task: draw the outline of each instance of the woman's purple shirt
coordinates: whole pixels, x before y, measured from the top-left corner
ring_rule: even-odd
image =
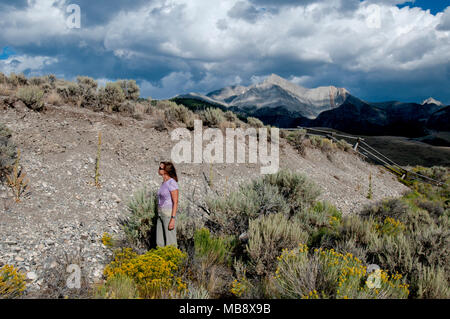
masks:
[[[159,207],[170,208],[172,208],[173,203],[172,205],[171,191],[178,189],[178,183],[172,178],[171,178],[165,182],[163,182],[158,192],[158,203]]]

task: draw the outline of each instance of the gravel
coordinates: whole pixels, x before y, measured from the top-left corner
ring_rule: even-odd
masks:
[[[100,242],[104,231],[123,239],[119,221],[127,215],[127,203],[134,192],[143,187],[157,189],[162,181],[157,171],[159,160],[170,160],[170,151],[173,143],[167,131],[159,132],[151,127],[151,115],[145,115],[143,121],[114,114],[95,113],[89,110],[67,106],[57,107],[48,106],[48,110],[43,113],[38,113],[21,108],[0,109],[1,119],[12,131],[14,140],[21,151],[21,161],[30,182],[30,192],[18,203],[13,202],[11,190],[0,184],[0,265],[11,264],[25,273],[28,281],[27,292],[39,291],[42,287],[44,274],[49,270],[67,262],[63,256],[78,256],[82,263],[83,274],[91,283],[101,279],[103,269],[111,257],[111,251]],[[407,188],[382,168],[368,164],[352,154],[341,152],[328,156],[317,150],[309,150],[303,158],[282,139],[280,151],[280,166],[304,173],[322,188],[321,198],[334,204],[346,214],[356,213],[366,204],[383,198],[400,196]],[[260,176],[258,164],[178,164],[177,169],[179,177],[181,210],[189,214],[202,214],[201,209],[197,205],[207,196],[214,193],[222,195],[236,188],[239,184]],[[100,169],[100,188],[93,185],[99,130],[102,134]],[[372,175],[373,200],[367,199],[369,173]],[[212,188],[208,187],[206,181],[212,176]]]

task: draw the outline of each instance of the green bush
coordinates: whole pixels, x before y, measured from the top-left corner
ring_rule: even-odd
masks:
[[[319,149],[323,152],[325,153],[329,153],[333,151],[336,148],[330,139],[318,136],[310,136],[308,137],[311,142],[312,146],[313,146]]]
[[[203,125],[210,127],[219,127],[220,123],[221,123],[225,120],[225,116],[223,111],[217,108],[207,108],[207,109],[201,112],[200,114],[203,121]]]
[[[16,95],[20,101],[21,100],[27,107],[36,111],[40,111],[43,109],[44,105],[44,99],[43,101],[44,92],[37,86],[27,86],[25,87],[19,88],[16,94]]]
[[[273,213],[287,213],[289,208],[284,197],[280,193],[277,187],[266,183],[261,179],[248,184],[240,186],[239,190],[235,191],[224,197],[219,196],[207,198],[206,202],[211,214],[207,222],[210,228],[216,232],[224,234],[230,234],[238,236],[247,231],[250,219],[263,215]]]
[[[340,211],[333,205],[327,202],[316,202],[314,205],[307,209],[301,211],[295,216],[298,220],[301,226],[310,236],[308,243],[309,247],[319,247],[324,246],[326,247],[333,246],[339,238],[339,234],[338,229],[341,224],[342,217]]]
[[[94,109],[98,109],[98,99],[97,94],[98,82],[93,79],[89,77],[83,76],[77,76],[77,84],[78,86],[75,93],[79,100],[79,106]]]
[[[44,82],[42,78],[40,77],[30,77],[29,80],[28,79],[30,85],[41,86]]]
[[[4,299],[17,298],[22,295],[26,288],[25,280],[25,276],[16,269],[11,265],[5,265],[2,267],[0,267],[0,299]]]
[[[320,193],[319,189],[302,175],[281,169],[278,173],[265,176],[245,185],[241,185],[238,191],[231,192],[227,197],[214,196],[206,199],[207,206],[211,213],[208,218],[207,225],[212,231],[227,234],[232,234],[238,236],[247,231],[249,220],[256,217],[273,213],[282,213],[293,216],[299,213],[305,209],[309,208]]]
[[[165,110],[167,108],[174,107],[178,105],[178,104],[172,101],[168,100],[152,100],[152,105],[159,109]]]
[[[93,78],[85,76],[78,76],[77,79],[77,84],[85,91],[89,89],[91,89],[96,90],[98,87],[98,83]]]
[[[337,142],[336,141],[336,146],[340,149],[346,152],[349,152],[353,150],[353,149],[352,145],[351,145],[343,139],[342,139]]]
[[[448,274],[450,262],[449,239],[449,232],[438,226],[434,226],[430,228],[423,228],[412,233],[407,232],[404,234],[401,233],[396,236],[383,236],[375,239],[369,243],[368,253],[372,258],[373,262],[391,271],[397,271],[406,274],[411,285],[412,295],[416,298],[419,294],[419,283],[415,280],[424,276],[421,272],[428,269],[424,267],[440,267],[445,269],[447,285],[449,281]]]
[[[184,106],[175,104],[176,105],[171,105],[165,109],[164,113],[166,121],[171,122],[180,122],[185,124],[189,128],[193,128],[194,126],[194,116],[193,112],[188,109]]]
[[[164,296],[164,293],[174,293],[178,294],[182,292],[186,289],[186,285],[180,276],[187,255],[172,245],[163,247],[159,247],[152,249],[141,255],[128,248],[116,250],[113,261],[104,268],[104,275],[108,281],[112,278],[118,275],[124,275],[130,278],[135,282],[140,297],[145,298],[160,298]]]
[[[318,149],[327,154],[331,154],[332,153],[339,149],[348,152],[352,152],[352,146],[345,141],[346,140],[341,140],[334,143],[329,139],[321,136],[311,135],[307,135],[307,130],[302,129],[287,133],[286,138],[289,143],[303,156],[304,156],[307,148],[314,148]]]
[[[233,236],[219,237],[215,237],[211,235],[208,229],[204,228],[196,231],[194,237],[195,259],[200,260],[204,268],[208,268],[214,265],[221,264],[225,264],[230,261],[230,257],[231,251],[233,247]]]
[[[121,273],[117,273],[117,274],[110,277],[106,282],[96,289],[94,297],[98,299],[135,299],[139,298],[139,294],[137,286],[133,279]]]
[[[25,86],[29,84],[28,81],[28,80],[24,74],[20,74],[10,73],[8,80],[8,84],[9,84],[15,87],[21,86]]]
[[[118,111],[120,105],[125,99],[125,95],[122,89],[118,83],[107,83],[105,87],[100,88],[99,93],[99,98],[101,105],[102,109],[109,112]]]
[[[274,271],[275,267],[276,258],[280,255],[283,248],[292,249],[300,243],[307,242],[308,238],[308,234],[302,230],[302,224],[296,219],[289,220],[285,214],[271,214],[254,220],[250,220],[248,234],[249,240],[246,249],[251,261],[252,267],[258,275],[264,275]]]
[[[446,183],[449,177],[450,173],[450,169],[447,167],[437,166],[429,167],[415,166],[412,170],[412,171],[428,177],[439,181],[443,183]]]
[[[148,248],[151,246],[152,236],[152,229],[154,225],[154,220],[157,215],[157,210],[158,204],[156,191],[149,191],[145,188],[137,191],[131,200],[128,204],[128,208],[130,215],[122,222],[125,233],[130,241],[136,244],[143,245]]]
[[[252,117],[248,117],[247,120],[247,124],[251,127],[260,128],[264,127],[264,123],[260,120],[256,118]]]
[[[207,218],[205,225],[215,233],[222,234],[239,235],[247,230],[248,226],[248,221],[255,213],[258,210],[257,203],[253,202],[253,198],[246,197],[242,192],[238,190],[229,194],[229,195],[225,197],[215,196],[206,198],[206,205],[211,213]]]
[[[284,134],[286,134],[286,138],[289,144],[295,149],[303,156],[305,155],[306,146],[305,143],[307,140],[309,144],[309,140],[306,137],[306,130],[302,129],[298,130],[295,130],[291,132],[288,131]]]
[[[279,293],[281,298],[304,298],[308,299],[331,298],[341,299],[396,298],[407,298],[409,294],[409,288],[400,274],[389,275],[386,271],[382,270],[376,274],[379,280],[375,282],[379,287],[375,286],[362,261],[350,254],[343,254],[336,252],[332,249],[316,249],[310,254],[306,245],[301,245],[291,250],[284,250],[278,260],[277,268],[275,276]]]
[[[428,267],[420,265],[418,271],[415,275],[417,277],[413,279],[413,282],[416,282],[417,288],[417,297],[424,299],[450,299],[450,288],[448,284],[448,274],[446,278],[445,270],[441,267]]]
[[[195,232],[203,227],[204,227],[204,223],[201,218],[194,216],[189,216],[180,208],[177,214],[177,222],[175,223],[177,235],[177,242],[179,248],[187,251],[190,247],[193,247],[194,237]]]
[[[228,289],[234,296],[244,298],[402,298],[448,298],[450,278],[450,212],[446,187],[427,186],[416,182],[412,184],[414,190],[399,199],[388,199],[366,206],[360,214],[343,216],[337,208],[328,202],[317,201],[319,190],[301,175],[282,170],[276,174],[265,176],[243,185],[228,195],[208,198],[206,207],[209,212],[205,225],[212,232],[220,236],[231,235],[239,239],[233,253],[244,270],[237,270]],[[372,276],[364,272],[369,264],[379,265],[383,270],[378,274],[383,282],[380,290],[366,286]],[[292,249],[298,241],[308,244]],[[273,260],[281,252],[281,259]],[[275,279],[271,275],[275,269]],[[305,253],[308,249],[314,252]]]
[[[314,183],[310,181],[303,175],[287,170],[281,170],[274,174],[268,174],[263,177],[263,182],[270,185],[276,186],[281,195],[285,198],[289,206],[291,215],[294,215],[305,209],[309,208],[314,202],[320,194],[320,190]]]
[[[373,217],[379,221],[383,221],[387,217],[393,218],[395,219],[399,219],[403,218],[407,214],[409,210],[409,206],[406,202],[401,199],[393,198],[395,199],[388,199],[372,204],[368,205],[364,207],[360,214],[363,217]]]
[[[238,122],[238,118],[236,114],[231,111],[226,111],[224,114],[224,118],[228,121],[233,123]]]
[[[187,289],[180,295],[181,299],[210,299],[210,295],[208,290],[201,285],[197,285],[191,282],[188,282],[187,287]]]
[[[122,88],[125,98],[125,99],[130,100],[137,101],[140,96],[140,89],[135,80],[118,80],[116,83]]]
[[[289,213],[289,204],[286,200],[286,198],[279,188],[278,185],[274,185],[266,182],[265,178],[254,180],[254,181],[245,187],[241,187],[241,191],[246,198],[254,198],[257,210],[251,212],[250,216],[257,217],[261,215],[265,215],[275,213]]]
[[[58,86],[56,89],[57,94],[58,94],[63,98],[64,102],[69,103],[78,103],[78,100],[79,102],[81,96],[81,92],[82,92],[80,88],[77,84],[70,82],[68,82],[61,86]]]
[[[342,218],[342,221],[338,227],[338,232],[340,236],[340,242],[342,243],[349,242],[354,242],[357,246],[366,248],[369,244],[371,242],[378,236],[376,230],[376,221],[372,218],[362,218],[356,215],[347,215]]]
[[[8,127],[2,123],[0,123],[0,181],[4,180],[5,176],[11,172],[11,169],[15,162],[17,155],[16,146],[12,140],[12,134]]]

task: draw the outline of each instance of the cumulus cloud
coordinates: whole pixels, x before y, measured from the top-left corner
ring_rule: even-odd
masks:
[[[248,2],[244,1],[239,1],[228,11],[228,15],[232,18],[236,18],[246,20],[250,22],[254,22],[257,19],[261,12],[264,12],[264,10],[259,10]]]
[[[6,74],[15,73],[27,73],[30,75],[39,75],[39,71],[52,64],[58,62],[57,58],[41,56],[33,56],[24,55],[20,56],[12,56],[4,60],[0,60],[0,71]]]
[[[230,60],[239,63],[247,63],[250,69],[255,69],[250,65],[268,57],[288,58],[299,63],[310,61],[325,63],[338,63],[350,70],[358,70],[369,71],[375,68],[392,69],[407,69],[440,63],[446,58],[441,53],[450,48],[447,40],[434,31],[440,19],[422,10],[405,8],[401,9],[383,3],[399,3],[399,1],[375,1],[380,4],[378,13],[372,7],[362,3],[351,17],[343,16],[333,9],[336,1],[317,2],[305,7],[299,6],[281,10],[276,14],[257,15],[259,11],[248,2],[240,0],[230,7],[230,3],[218,5],[212,1],[172,1],[170,7],[164,2],[154,2],[150,5],[137,11],[121,14],[110,22],[105,41],[106,47],[113,50],[129,50],[143,53],[145,51],[190,60],[214,61],[220,63],[226,63]],[[247,24],[248,20],[258,19],[257,23]],[[371,20],[379,20],[379,24],[374,24]],[[138,36],[128,37],[129,32]],[[225,11],[231,18],[224,15]]]
[[[66,0],[41,0],[39,1],[28,1],[28,6],[22,7],[11,7],[7,10],[4,9],[0,11],[0,29],[2,30],[0,38],[7,43],[17,45],[31,43],[38,43],[42,38],[69,33],[70,31],[66,24],[65,5]]]
[[[450,31],[450,6],[446,8],[444,12],[440,14],[440,22],[438,26],[437,25],[437,30],[446,31]]]
[[[450,10],[434,15],[422,9],[405,7],[401,9],[396,6],[408,1],[396,0],[301,0],[232,0],[228,1],[196,0],[110,1],[70,1],[80,5],[82,12],[82,29],[69,31],[65,26],[66,15],[64,8],[70,2],[62,0],[22,1],[7,6],[0,0],[0,43],[24,53],[57,58],[57,62],[40,66],[41,70],[62,70],[70,76],[81,73],[100,78],[136,78],[142,85],[142,92],[158,98],[168,97],[189,91],[205,92],[235,83],[249,84],[267,74],[276,73],[304,86],[331,85],[344,86],[366,96],[374,96],[382,85],[401,88],[412,85],[423,88],[432,83],[441,94],[437,98],[450,100],[450,95],[445,88],[450,85],[449,64],[450,41],[448,32],[450,25]],[[405,96],[416,90],[404,90]]]

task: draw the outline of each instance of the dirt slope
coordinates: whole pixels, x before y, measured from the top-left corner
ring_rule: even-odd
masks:
[[[18,204],[12,200],[10,190],[0,185],[0,264],[12,264],[26,272],[30,278],[32,289],[39,289],[44,270],[57,266],[65,252],[71,254],[82,248],[84,268],[90,279],[99,278],[110,251],[100,243],[103,232],[120,233],[118,219],[126,215],[126,203],[133,193],[145,185],[155,189],[162,183],[157,173],[159,160],[170,160],[170,152],[173,144],[167,131],[160,132],[154,129],[154,119],[145,116],[141,121],[115,114],[96,113],[89,110],[68,106],[58,107],[48,106],[46,113],[38,113],[22,108],[0,110],[0,120],[12,130],[14,139],[22,153],[22,164],[28,174],[32,192]],[[341,152],[328,156],[317,150],[308,150],[304,158],[282,139],[280,151],[280,166],[303,173],[318,184],[322,190],[321,198],[332,202],[346,214],[355,213],[371,200],[366,199],[369,184],[368,177],[372,174],[373,200],[400,195],[407,189],[383,169],[366,163],[352,154]],[[200,203],[205,196],[214,192],[221,194],[235,188],[238,184],[260,176],[259,166],[254,164],[178,164],[177,168],[180,179],[181,203],[184,210],[190,214],[202,212],[195,204]],[[100,168],[101,189],[92,185],[99,131],[103,132]],[[206,180],[212,178],[212,189],[208,188]]]

